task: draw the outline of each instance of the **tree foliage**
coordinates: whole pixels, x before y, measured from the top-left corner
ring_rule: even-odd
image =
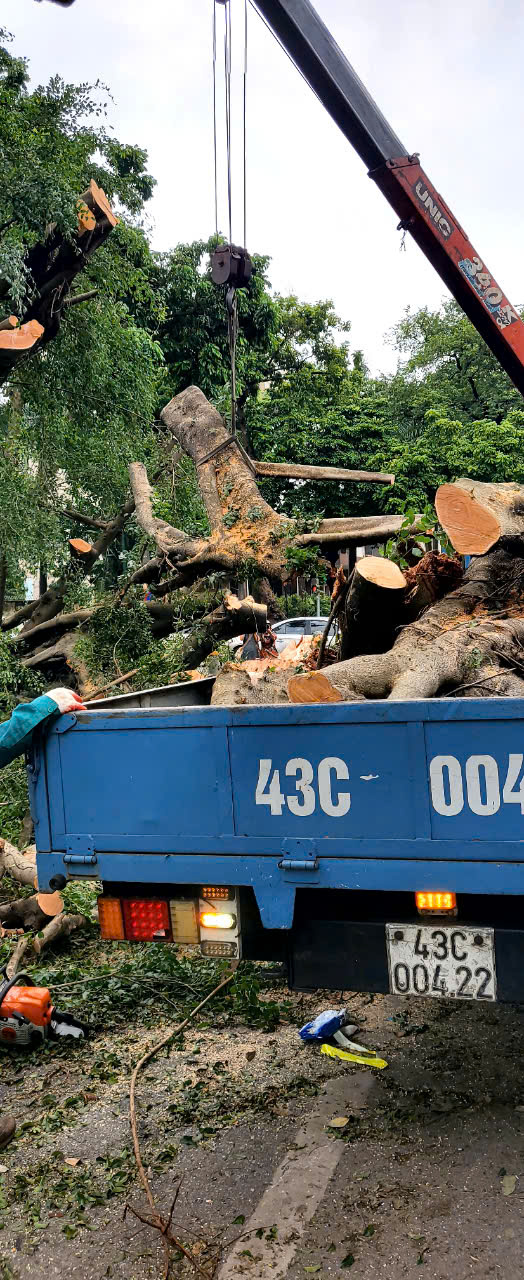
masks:
[[[0,544],[12,576],[20,564],[32,569],[43,563],[56,573],[64,556],[65,527],[60,507],[73,503],[96,515],[110,514],[127,487],[126,465],[134,457],[148,457],[154,447],[151,430],[163,360],[155,336],[160,314],[154,279],[156,266],[146,238],[136,221],[155,184],[146,170],[146,154],[138,148],[121,144],[104,127],[108,95],[101,85],[68,85],[55,76],[48,85],[29,92],[27,64],[9,54],[5,34],[0,54],[0,290],[5,311],[15,310],[33,288],[25,267],[25,255],[53,223],[68,237],[76,228],[76,202],[93,176],[117,207],[121,219],[108,241],[77,279],[76,292],[97,288],[95,301],[69,308],[60,332],[43,353],[21,363],[11,377],[0,410],[0,480],[3,498],[0,514]]]

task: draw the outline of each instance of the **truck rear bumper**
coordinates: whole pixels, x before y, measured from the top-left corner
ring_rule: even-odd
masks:
[[[289,938],[288,961],[289,983],[292,988],[300,990],[313,990],[324,987],[332,990],[388,993],[390,989],[386,943],[386,927],[382,921],[317,919],[296,921]],[[524,929],[494,927],[497,982],[497,1001],[502,1002],[524,1002]]]

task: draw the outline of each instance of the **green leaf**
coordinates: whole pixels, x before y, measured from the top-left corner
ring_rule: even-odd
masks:
[[[352,1253],[348,1253],[342,1261],[341,1266],[342,1269],[348,1269],[354,1265],[355,1259]]]
[[[363,1232],[363,1237],[372,1237],[375,1233],[375,1226],[372,1224],[368,1224]]]
[[[243,1225],[245,1222],[245,1215],[239,1214],[233,1221],[233,1225]]]

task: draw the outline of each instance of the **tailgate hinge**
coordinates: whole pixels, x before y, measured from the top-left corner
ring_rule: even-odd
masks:
[[[86,865],[93,866],[97,861],[97,855],[94,849],[94,845],[93,836],[81,834],[74,836],[70,836],[67,841],[66,850],[63,856],[63,860],[67,865],[82,866]]]
[[[286,859],[282,859],[278,864],[279,869],[290,871],[303,871],[314,872],[318,870],[319,866],[318,856],[313,859],[304,860]]]

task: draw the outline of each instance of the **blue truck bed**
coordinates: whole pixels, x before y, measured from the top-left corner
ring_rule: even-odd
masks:
[[[61,717],[36,749],[31,774],[40,884],[45,888],[56,873],[95,875],[107,881],[163,883],[222,882],[252,886],[265,928],[290,928],[297,886],[386,891],[449,888],[459,893],[524,895],[523,702],[509,699],[449,700],[401,703],[387,701],[336,705],[96,711]]]

